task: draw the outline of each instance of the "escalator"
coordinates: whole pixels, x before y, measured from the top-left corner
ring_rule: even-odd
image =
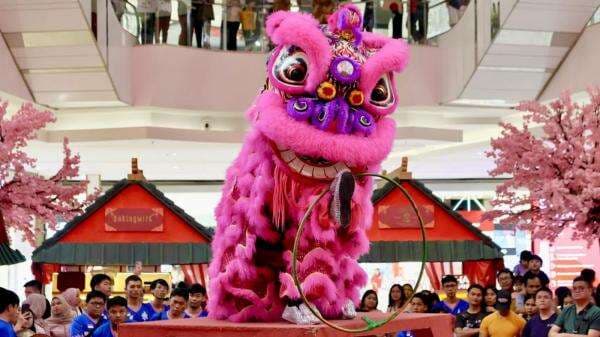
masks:
[[[53,108],[90,107],[108,107],[125,105],[119,97],[109,73],[106,58],[93,35],[91,27],[91,2],[87,0],[64,0],[52,2],[37,0],[23,2],[19,1],[1,2],[0,7],[0,31],[25,82],[31,95],[36,102]]]
[[[498,26],[494,31],[494,37],[490,45],[478,53],[478,65],[459,97],[450,103],[472,105],[515,106],[519,101],[536,99],[573,47],[600,4],[600,0],[540,1],[512,0],[505,3],[514,3],[501,10]]]

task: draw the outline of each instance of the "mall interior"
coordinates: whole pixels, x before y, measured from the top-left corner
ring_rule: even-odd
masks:
[[[226,172],[239,154],[251,125],[245,112],[265,87],[265,65],[275,46],[264,24],[274,11],[302,12],[321,22],[343,3],[331,0],[0,0],[0,104],[6,103],[3,124],[29,103],[35,110],[52,112],[54,120],[41,126],[23,150],[36,161],[26,171],[52,180],[64,163],[63,139],[80,159],[77,174],[60,182],[71,187],[85,180],[89,183],[75,199],[84,201],[86,192],[92,199],[76,218],[56,217],[56,226],[36,217],[30,225],[33,235],[25,235],[19,226],[4,220],[9,246],[25,258],[0,266],[0,284],[25,299],[24,284],[34,278],[42,281],[47,298],[75,284],[85,293],[92,274],[107,273],[113,278],[113,293],[125,295],[125,277],[140,272],[144,281],[160,276],[172,284],[180,282],[209,284],[210,242],[217,224],[215,210],[225,190]],[[545,105],[566,95],[579,104],[590,103],[589,89],[599,85],[600,0],[351,0],[361,10],[363,30],[406,41],[411,56],[405,69],[394,77],[398,105],[390,116],[396,123],[394,142],[378,173],[403,182],[418,204],[429,231],[446,228],[446,234],[430,234],[431,245],[445,247],[443,240],[464,240],[470,248],[477,246],[478,262],[489,261],[494,285],[499,262],[511,270],[519,264],[521,251],[530,251],[542,260],[541,270],[549,276],[549,288],[569,287],[582,268],[600,270],[597,218],[594,241],[572,236],[573,228],[566,228],[550,241],[515,223],[507,225],[482,216],[493,209],[498,187],[511,179],[511,174],[491,174],[496,167],[492,152],[492,140],[503,136],[503,122],[521,127],[528,112],[518,108],[522,101],[536,101]],[[369,233],[371,252],[360,261],[369,281],[361,290],[374,289],[379,293],[379,309],[386,311],[388,290],[392,284],[415,284],[421,268],[420,256],[404,252],[420,242],[416,233],[409,242],[396,228],[417,228],[399,213],[385,220],[384,208],[408,209],[385,180],[375,176],[372,201],[380,217]],[[459,289],[466,293],[475,264],[455,247],[452,260],[431,254],[420,289],[442,292],[441,276],[456,275]],[[126,229],[128,217],[149,216],[160,214],[159,227]],[[0,185],[9,182],[14,167],[2,163]],[[542,136],[546,129],[535,123],[529,126],[533,135]],[[13,205],[0,208],[6,214]],[[75,275],[76,281],[59,274]],[[595,202],[600,202],[597,184]],[[155,226],[146,217],[144,225]],[[383,222],[398,219],[399,224]]]

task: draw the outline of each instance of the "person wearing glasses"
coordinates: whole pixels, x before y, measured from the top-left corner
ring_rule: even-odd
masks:
[[[106,318],[102,315],[105,309],[105,305],[108,297],[103,293],[99,291],[94,290],[86,295],[86,302],[85,311],[82,315],[78,316],[73,320],[70,331],[71,333],[71,337],[86,337],[91,336],[94,331],[100,326],[106,322]]]
[[[593,289],[592,285],[583,276],[578,276],[573,280],[572,293],[572,297],[575,304],[565,308],[557,318],[549,332],[548,337],[571,337],[583,335],[590,337],[600,337],[600,308],[594,305],[591,301]]]

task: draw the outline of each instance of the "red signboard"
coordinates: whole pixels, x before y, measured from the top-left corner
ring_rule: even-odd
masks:
[[[409,205],[382,205],[378,207],[379,221],[379,228],[420,228],[415,210]],[[434,228],[434,205],[418,205],[419,212],[423,220],[426,228]]]
[[[105,208],[105,231],[110,232],[163,232],[163,220],[164,212],[163,208]]]

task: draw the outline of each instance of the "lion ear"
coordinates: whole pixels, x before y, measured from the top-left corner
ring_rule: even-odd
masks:
[[[362,74],[359,87],[363,93],[370,93],[378,82],[380,80],[386,76],[389,80],[391,86],[395,95],[397,95],[395,81],[392,73],[402,71],[408,63],[409,59],[409,48],[407,43],[401,39],[394,39],[378,35],[367,33],[363,33],[363,43],[366,48],[373,51],[373,55],[367,59],[362,68]],[[374,108],[380,114],[388,114],[393,112],[397,104],[397,99],[394,104],[386,108],[378,107]],[[364,103],[368,106],[370,102]]]
[[[306,91],[314,91],[318,85],[325,77],[327,73],[330,61],[332,57],[329,42],[323,33],[317,21],[309,14],[298,13],[283,11],[279,11],[270,15],[267,20],[266,27],[267,33],[273,43],[279,47],[284,46],[295,46],[303,50],[306,54],[309,60],[311,69],[307,80]],[[277,55],[276,51],[273,55]]]
[[[367,60],[367,63],[371,63],[369,67],[377,66],[385,71],[380,72],[378,77],[387,72],[401,72],[407,66],[409,59],[409,47],[405,40],[401,39],[395,39],[372,33],[364,32],[363,35],[363,43],[367,49],[376,50],[373,56]]]

